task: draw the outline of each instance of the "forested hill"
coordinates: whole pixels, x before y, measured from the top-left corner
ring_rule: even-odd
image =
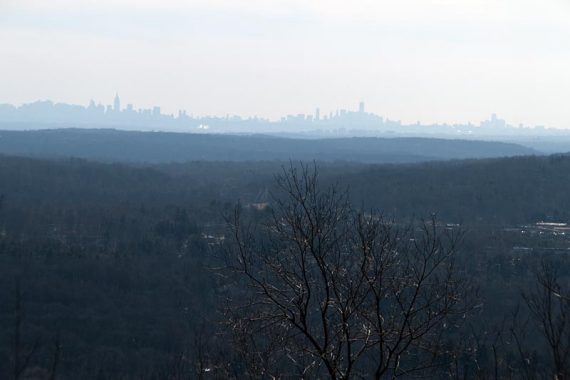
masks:
[[[518,157],[482,160],[470,160],[439,163],[426,163],[402,166],[372,166],[357,173],[348,173],[342,177],[342,182],[349,185],[354,199],[363,204],[372,206],[394,215],[424,217],[433,212],[448,221],[458,222],[507,223],[526,223],[542,221],[561,222],[570,222],[570,199],[568,192],[570,181],[570,155],[554,155],[545,157]]]
[[[42,217],[48,225],[48,215],[63,215],[61,210],[85,210],[90,213],[107,213],[130,216],[133,222],[154,210],[161,215],[180,207],[189,208],[194,213],[211,218],[220,218],[221,211],[239,200],[245,203],[270,201],[270,194],[274,189],[274,176],[288,162],[197,162],[137,167],[115,164],[94,163],[76,159],[54,160],[55,161],[2,156],[0,160],[0,193],[4,198],[4,216],[22,221]],[[399,218],[424,217],[435,211],[441,219],[451,222],[480,223],[527,223],[541,221],[570,221],[570,199],[567,194],[570,181],[570,156],[551,156],[547,157],[520,157],[474,161],[461,161],[396,165],[337,164],[321,163],[319,169],[324,183],[336,183],[350,188],[355,205],[376,208]]]
[[[538,154],[535,150],[515,144],[498,142],[418,138],[347,138],[314,140],[281,138],[258,135],[241,136],[150,132],[137,132],[102,129],[59,129],[55,130],[21,131],[0,131],[0,153],[12,155],[29,155],[37,157],[78,157],[91,160],[152,163],[181,162],[200,160],[211,161],[299,160],[346,161],[369,163],[407,163],[438,160],[516,156]]]

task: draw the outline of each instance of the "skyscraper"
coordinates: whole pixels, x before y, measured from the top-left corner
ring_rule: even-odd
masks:
[[[320,119],[320,109],[318,108],[317,107],[315,111],[315,115],[314,117],[315,121],[319,121]]]
[[[114,99],[114,105],[113,110],[116,112],[120,112],[120,100],[118,95],[117,93]]]
[[[359,113],[364,113],[365,111],[365,104],[362,100],[359,104]]]

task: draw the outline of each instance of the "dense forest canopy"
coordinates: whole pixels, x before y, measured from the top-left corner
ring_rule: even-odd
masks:
[[[321,179],[326,184],[335,183],[350,190],[353,203],[380,210],[388,215],[400,218],[420,217],[436,213],[443,219],[459,223],[500,224],[519,224],[543,221],[566,222],[570,219],[570,202],[564,190],[570,180],[570,156],[556,155],[547,157],[518,157],[498,159],[425,163],[404,165],[380,165],[345,163],[319,163]],[[273,177],[290,163],[277,161],[247,162],[196,162],[140,166],[97,163],[76,159],[45,160],[17,157],[2,156],[0,162],[1,193],[5,196],[5,208],[18,210],[70,206],[79,206],[86,209],[102,202],[109,207],[128,207],[137,208],[142,205],[162,207],[192,207],[206,213],[212,213],[212,204],[227,205],[239,200],[246,203],[268,202],[274,188]]]
[[[272,350],[282,359],[262,355],[258,347],[304,347],[301,340],[294,345],[284,344],[280,334],[260,338],[250,329],[256,326],[230,312],[238,310],[232,302],[245,302],[255,295],[240,278],[221,270],[229,265],[223,253],[231,251],[232,242],[227,223],[239,202],[246,225],[259,226],[260,241],[273,242],[288,236],[263,234],[282,202],[287,201],[276,179],[303,167],[300,162],[282,161],[143,163],[104,163],[75,158],[45,159],[0,155],[0,300],[0,358],[0,378],[223,378],[264,377],[267,365],[276,373],[289,374],[302,367],[303,356],[289,355],[298,363],[293,366],[281,350]],[[421,237],[418,226],[435,215],[434,234],[424,241],[439,244],[439,233],[458,232],[461,237],[453,247],[453,272],[468,284],[469,292],[461,292],[460,316],[445,305],[438,323],[452,323],[454,328],[430,329],[430,339],[409,351],[394,340],[399,334],[385,335],[377,328],[375,337],[390,336],[395,352],[368,350],[354,362],[356,373],[365,374],[377,367],[386,376],[417,368],[428,358],[432,377],[537,378],[566,373],[562,345],[550,350],[541,319],[551,288],[564,297],[551,300],[562,343],[570,328],[565,318],[570,306],[566,301],[569,266],[567,225],[570,215],[570,206],[565,189],[570,181],[570,156],[555,155],[401,164],[366,164],[351,162],[315,162],[306,166],[318,170],[318,190],[333,187],[346,196],[347,206],[361,217],[343,220],[341,227],[354,232],[369,231],[418,256],[409,256],[408,266],[390,265],[394,273],[409,273],[430,250],[410,251],[396,242],[399,235],[412,242]],[[402,275],[400,285],[383,288],[392,290],[391,306],[404,301],[398,289],[413,290],[414,279]],[[325,362],[340,379],[348,372],[342,357],[328,356]],[[373,230],[351,229],[360,220],[374,226],[381,214],[384,221]],[[383,367],[375,363],[374,352],[382,352],[391,360]],[[306,365],[314,376],[325,376],[325,365]],[[430,357],[421,349],[427,341],[440,354]],[[398,233],[390,236],[382,230],[391,225]],[[361,321],[368,316],[365,308],[354,321]],[[343,300],[347,288],[340,287],[339,300]],[[263,257],[265,250],[255,250],[256,257]],[[283,228],[278,216],[273,226]],[[275,333],[295,330],[269,329]],[[420,318],[414,328],[421,330]],[[396,317],[391,326],[400,326]]]

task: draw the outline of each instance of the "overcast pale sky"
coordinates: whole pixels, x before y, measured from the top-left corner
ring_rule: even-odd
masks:
[[[18,104],[43,99],[87,105],[90,98],[108,105],[117,91],[124,102],[140,107],[159,105],[169,113],[183,108],[196,115],[217,114],[255,115],[273,118],[289,113],[312,113],[318,105],[323,113],[342,108],[356,108],[359,101],[364,100],[369,111],[406,122],[478,122],[494,111],[513,124],[542,125],[550,127],[570,127],[570,0],[183,0],[0,0],[0,103]]]

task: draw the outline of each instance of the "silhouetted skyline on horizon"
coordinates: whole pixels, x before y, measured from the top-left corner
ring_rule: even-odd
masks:
[[[54,102],[50,100],[42,100],[17,106],[10,104],[0,104],[0,124],[47,124],[70,127],[128,127],[132,129],[194,132],[251,133],[298,133],[316,131],[341,134],[350,132],[420,134],[484,135],[537,134],[562,133],[566,130],[549,128],[542,126],[529,127],[523,125],[513,126],[493,113],[489,119],[481,121],[477,124],[472,123],[462,124],[423,124],[419,121],[413,124],[407,124],[368,112],[364,101],[360,101],[355,110],[345,109],[338,109],[333,112],[324,113],[317,106],[313,114],[288,114],[278,120],[256,117],[244,117],[236,115],[214,116],[210,115],[200,116],[188,114],[186,110],[179,110],[177,114],[163,114],[160,105],[149,108],[136,108],[131,102],[124,106],[117,92],[112,104],[104,105],[91,100],[87,106]]]

